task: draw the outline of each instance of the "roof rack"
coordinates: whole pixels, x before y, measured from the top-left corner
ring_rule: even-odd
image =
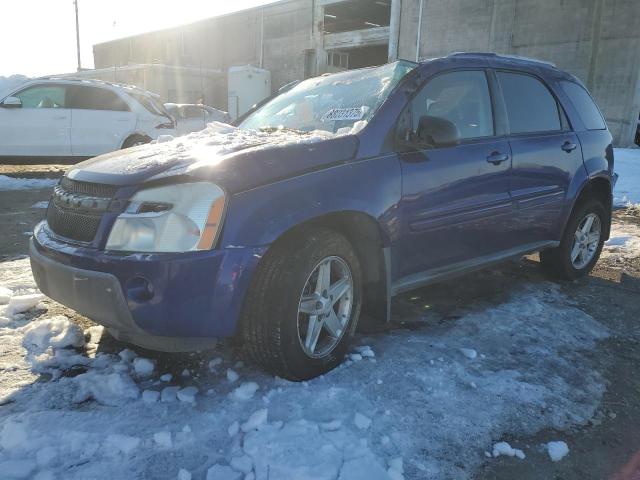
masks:
[[[557,68],[556,64],[546,61],[528,57],[524,56],[515,55],[507,54],[500,54],[492,52],[454,52],[446,56],[449,57],[466,56],[475,57],[486,57],[501,58],[508,59],[517,60],[530,63],[535,63],[547,66],[554,68]]]

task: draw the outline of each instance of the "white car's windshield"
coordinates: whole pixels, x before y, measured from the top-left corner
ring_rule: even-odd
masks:
[[[349,130],[358,122],[368,121],[401,79],[417,65],[410,62],[400,61],[379,67],[343,72],[331,75],[313,78],[302,82],[290,90],[278,96],[248,116],[238,127],[245,129],[290,129],[304,131],[322,130],[337,133],[343,129]]]

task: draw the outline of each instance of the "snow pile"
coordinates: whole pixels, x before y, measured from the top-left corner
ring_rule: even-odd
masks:
[[[144,358],[134,358],[133,361],[133,367],[137,375],[142,377],[146,377],[150,376],[153,372],[155,367],[153,362],[151,360]]]
[[[51,188],[56,185],[59,181],[58,179],[42,178],[17,178],[4,175],[0,175],[0,191],[10,191],[32,189],[45,189]]]
[[[79,347],[85,346],[84,334],[80,327],[64,316],[59,315],[50,318],[34,321],[23,328],[24,335],[22,340],[23,346],[29,350],[35,349],[40,351],[44,351],[50,347],[56,348]]]
[[[41,294],[28,294],[26,295],[14,295],[9,298],[8,304],[3,313],[6,316],[11,317],[17,314],[25,312],[33,308],[45,298],[45,296]]]
[[[546,445],[548,454],[550,458],[553,462],[557,462],[563,459],[569,452],[569,448],[564,441],[551,441]]]
[[[614,223],[611,228],[610,237],[605,243],[603,250],[603,258],[615,256],[627,259],[640,257],[640,228],[636,225],[628,223],[622,224]]]
[[[514,457],[514,456],[520,459],[524,459],[525,455],[523,451],[519,449],[512,448],[509,443],[503,441],[498,443],[494,444],[492,454],[494,458],[501,456],[505,456]]]
[[[104,405],[115,406],[123,405],[139,397],[139,390],[137,386],[129,376],[123,373],[106,373],[91,371],[84,374],[79,375],[73,378],[75,384],[77,389],[74,398],[74,402],[78,403],[90,400],[94,400]]]
[[[614,204],[620,206],[624,206],[630,203],[635,204],[640,203],[640,149],[615,148],[614,151],[614,171],[618,173],[619,177],[614,190]]]

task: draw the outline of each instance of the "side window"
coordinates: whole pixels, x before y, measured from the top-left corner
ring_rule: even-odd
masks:
[[[505,102],[511,133],[545,132],[562,130],[559,107],[555,99],[546,86],[533,76],[522,74],[502,72],[498,70],[497,75]]]
[[[184,109],[184,117],[187,118],[202,118],[203,116],[203,109],[199,107],[195,106],[185,106]]]
[[[13,95],[21,99],[22,104],[22,108],[66,108],[66,90],[64,86],[58,85],[38,85],[29,87]]]
[[[453,123],[458,130],[460,139],[467,139],[492,136],[494,131],[492,108],[487,79],[484,71],[458,71],[439,75],[429,81],[411,102],[411,133],[420,137],[419,127],[425,122],[425,117],[435,117]]]
[[[115,93],[105,89],[97,87],[93,87],[74,85],[70,87],[69,100],[70,108],[79,109],[97,110],[118,111],[129,111],[128,105]]]
[[[601,130],[606,129],[606,125],[602,116],[598,108],[589,94],[583,87],[575,83],[567,81],[561,81],[560,84],[563,90],[567,95],[576,109],[587,130]]]

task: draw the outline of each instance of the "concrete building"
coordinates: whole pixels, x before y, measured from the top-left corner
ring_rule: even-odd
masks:
[[[273,90],[288,82],[327,72],[380,64],[399,58],[420,60],[459,51],[489,51],[533,57],[552,62],[582,79],[596,98],[604,113],[617,144],[624,146],[633,143],[640,111],[640,7],[640,0],[284,0],[268,5],[208,19],[188,25],[94,45],[95,66],[99,69],[112,69],[139,64],[160,64],[213,72],[225,72],[232,66],[249,64],[270,70]],[[169,101],[173,95],[181,101],[196,101],[190,97],[199,93],[212,105],[226,110],[227,93],[224,74],[206,84],[200,93],[194,90],[157,91]]]

